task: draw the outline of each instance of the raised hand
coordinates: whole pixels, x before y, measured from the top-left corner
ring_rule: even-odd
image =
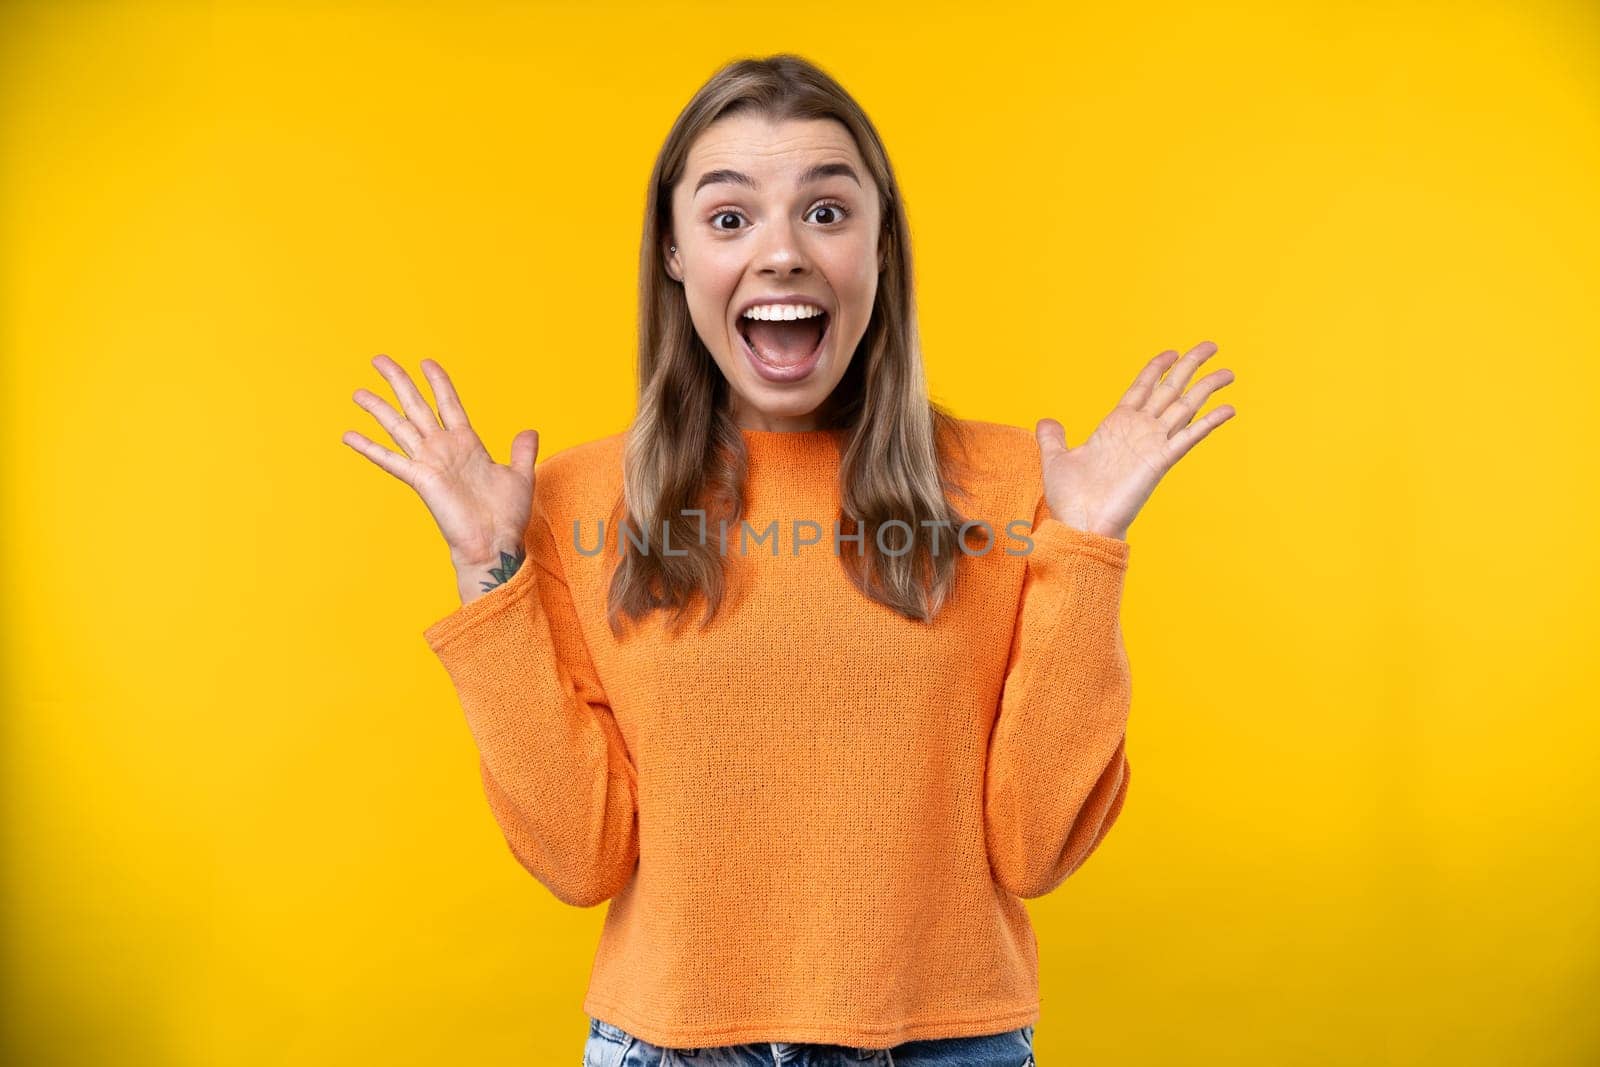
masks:
[[[1052,418],[1040,419],[1036,425],[1046,498],[1051,515],[1068,526],[1124,540],[1129,526],[1164,474],[1201,439],[1236,413],[1232,405],[1221,405],[1191,425],[1190,421],[1211,393],[1235,380],[1232,371],[1218,368],[1184,391],[1193,372],[1219,348],[1209,341],[1199,343],[1180,359],[1176,350],[1165,351],[1150,360],[1115,407],[1083,444],[1068,449],[1062,425]]]
[[[531,516],[538,440],[537,430],[523,430],[512,440],[510,465],[496,464],[474,431],[448,376],[438,363],[427,358],[420,363],[438,406],[438,419],[405,371],[385,354],[371,360],[392,387],[404,411],[404,416],[367,389],[357,389],[352,399],[371,414],[404,451],[403,455],[377,444],[355,431],[345,431],[342,441],[418,492],[445,538],[458,573],[491,571],[502,564],[503,557],[520,563],[524,555],[524,535]]]

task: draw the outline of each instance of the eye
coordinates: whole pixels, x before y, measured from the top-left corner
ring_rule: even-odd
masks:
[[[833,225],[841,222],[850,215],[849,209],[841,203],[832,200],[822,202],[814,206],[810,211],[815,212],[821,210],[831,212],[833,216],[823,225]]]
[[[828,200],[817,203],[807,212],[808,216],[820,210],[830,212],[830,217],[821,223],[824,227],[837,225],[849,217],[851,213],[848,207],[838,201]],[[722,232],[735,232],[738,227],[734,227],[719,225],[719,221],[730,218],[737,219],[745,218],[742,213],[733,209],[722,209],[711,215],[709,219],[712,229]]]

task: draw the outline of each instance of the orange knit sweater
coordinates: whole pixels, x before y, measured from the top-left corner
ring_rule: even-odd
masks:
[[[742,431],[749,459],[745,518],[755,537],[776,519],[778,540],[740,550],[737,525],[727,526],[729,593],[709,630],[698,631],[702,601],[675,635],[660,612],[615,639],[605,620],[606,589],[617,541],[611,510],[622,488],[622,432],[559,452],[540,462],[525,562],[510,580],[427,627],[423,635],[450,675],[480,756],[481,784],[514,857],[561,901],[584,908],[610,900],[583,1009],[657,1045],[686,1048],[773,1040],[887,1048],[909,1040],[993,1034],[1038,1022],[1037,943],[1022,900],[1048,893],[1082,865],[1117,820],[1128,786],[1129,669],[1118,616],[1129,543],[1069,527],[1047,513],[1035,437],[1020,427],[965,419],[971,496],[952,498],[960,511],[993,527],[992,550],[961,557],[954,593],[931,624],[914,623],[856,591],[833,550],[840,439],[829,432]],[[889,530],[883,542],[896,549],[904,532]],[[594,552],[603,519],[607,551]]]

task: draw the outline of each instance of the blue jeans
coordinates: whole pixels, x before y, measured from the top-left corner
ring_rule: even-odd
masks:
[[[823,1044],[766,1042],[699,1048],[670,1048],[654,1045],[602,1020],[591,1018],[589,1036],[584,1050],[583,1067],[861,1067],[862,1063],[882,1067],[1035,1067],[1032,1046],[1034,1027],[1030,1025],[993,1035],[911,1041],[885,1050]]]

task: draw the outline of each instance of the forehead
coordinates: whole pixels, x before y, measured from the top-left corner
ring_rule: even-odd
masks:
[[[685,176],[692,182],[704,171],[719,167],[733,167],[758,177],[762,174],[779,174],[815,163],[837,159],[852,163],[865,181],[867,177],[862,159],[847,128],[835,119],[793,119],[775,120],[763,115],[739,114],[718,119],[697,137],[686,157]]]

